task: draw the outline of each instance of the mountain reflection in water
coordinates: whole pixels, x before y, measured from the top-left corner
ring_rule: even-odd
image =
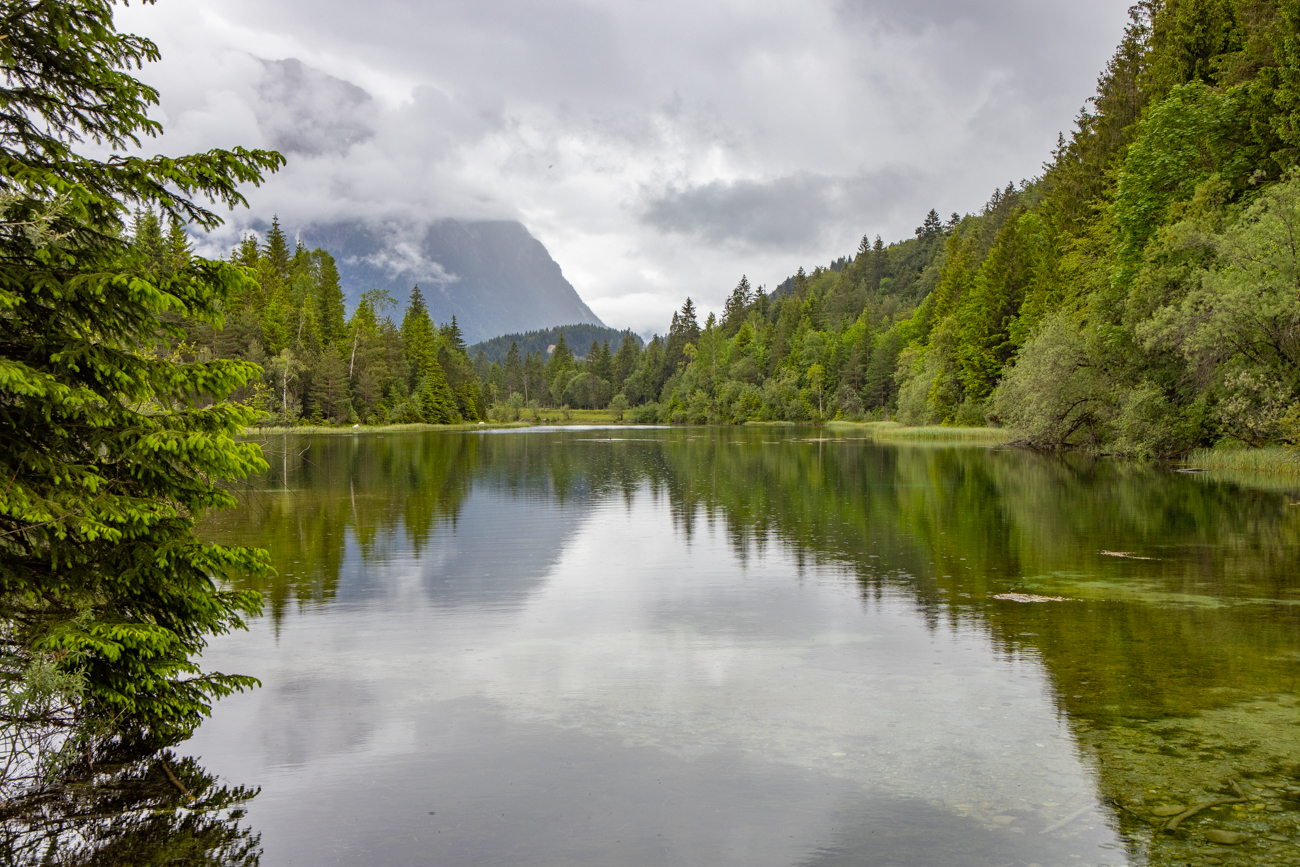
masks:
[[[224,700],[185,750],[226,779],[263,787],[247,816],[266,848],[262,863],[476,864],[1069,865],[1198,863],[1206,858],[1296,861],[1300,712],[1296,705],[1300,512],[1286,495],[1147,466],[969,447],[889,446],[791,428],[619,430],[291,438],[269,442],[277,468],[241,508],[208,524],[214,538],[269,547],[280,574],[260,588],[271,602],[251,632],[215,641],[206,664],[261,677],[263,689]],[[1171,808],[1228,799],[1162,832]],[[1228,848],[1206,840],[1210,828],[1244,833],[1247,841]]]

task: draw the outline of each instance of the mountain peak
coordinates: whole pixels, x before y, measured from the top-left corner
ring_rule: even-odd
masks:
[[[506,220],[474,221],[444,219],[422,226],[344,222],[308,225],[296,234],[308,247],[322,247],[334,255],[348,306],[355,306],[363,291],[374,288],[387,289],[402,306],[414,285],[419,285],[426,297],[431,317],[442,323],[455,316],[467,342],[473,343],[505,333],[528,331],[577,323],[604,325],[577,294],[543,244],[519,222]]]

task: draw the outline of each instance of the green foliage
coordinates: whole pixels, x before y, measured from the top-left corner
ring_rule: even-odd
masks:
[[[219,588],[219,581],[268,569],[263,553],[200,542],[194,524],[206,511],[235,505],[224,484],[265,468],[258,447],[233,440],[257,411],[228,399],[257,379],[260,369],[244,360],[206,360],[188,354],[186,322],[207,330],[221,327],[229,303],[253,288],[243,268],[190,256],[179,222],[215,226],[217,217],[188,197],[196,194],[231,205],[243,202],[237,187],[282,164],[279,154],[235,149],[182,158],[140,158],[124,151],[159,129],[145,114],[157,95],[125,71],[158,55],[151,42],[114,32],[109,3],[81,2],[17,4],[8,10],[0,54],[8,72],[0,116],[0,207],[0,459],[7,482],[0,494],[0,599],[4,637],[0,668],[8,700],[0,713],[6,740],[20,738],[23,727],[75,723],[82,734],[132,727],[164,741],[185,735],[207,711],[212,698],[252,685],[252,678],[203,672],[193,660],[209,636],[242,626],[242,616],[259,609],[258,594]],[[53,665],[61,675],[72,719],[23,717],[22,683]],[[87,137],[114,152],[107,160],[82,156],[75,146]],[[135,245],[124,241],[128,202],[141,203]],[[170,225],[165,238],[152,208],[160,208]]]
[[[419,420],[434,424],[449,424],[459,422],[463,419],[457,407],[456,398],[448,385],[441,366],[436,360],[431,360],[422,375],[417,392]]]
[[[584,347],[595,341],[610,342],[614,347],[626,339],[631,339],[638,350],[644,346],[644,341],[630,331],[624,331],[591,324],[576,324],[500,336],[469,346],[468,351],[471,356],[482,350],[489,361],[504,361],[511,345],[515,345],[520,353],[546,352],[549,347],[556,344],[562,334],[569,346]]]
[[[932,210],[910,241],[889,246],[863,238],[855,256],[791,276],[770,296],[742,279],[725,303],[721,325],[707,337],[679,311],[666,339],[652,341],[621,389],[631,403],[655,403],[659,415],[678,422],[897,417],[911,424],[1006,424],[1021,441],[1045,448],[1078,448],[1145,456],[1174,456],[1228,439],[1259,446],[1294,442],[1300,434],[1300,396],[1296,260],[1290,248],[1300,179],[1291,174],[1300,150],[1300,5],[1289,0],[1181,0],[1136,5],[1123,40],[1098,82],[1098,93],[1069,138],[1063,136],[1042,178],[997,190],[980,213],[943,221]]]
[[[1300,177],[1292,177],[1268,189],[1243,216],[1220,233],[1204,235],[1190,230],[1184,233],[1184,243],[1209,246],[1217,255],[1212,266],[1199,269],[1188,293],[1161,308],[1139,326],[1138,333],[1152,347],[1167,348],[1183,356],[1191,370],[1205,371],[1205,393],[1214,400],[1219,433],[1256,446],[1293,440],[1283,418],[1300,399],[1300,299],[1295,291],[1300,282],[1300,253],[1294,243],[1300,232]]]
[[[1243,186],[1251,168],[1238,144],[1243,137],[1242,91],[1217,92],[1198,80],[1173,88],[1169,96],[1153,106],[1137,127],[1135,142],[1128,151],[1116,185],[1114,204],[1114,225],[1117,254],[1122,264],[1139,263],[1147,242],[1159,226],[1169,221],[1172,204],[1190,199],[1198,185],[1209,176],[1218,174],[1234,187]],[[1130,282],[1133,273],[1124,270],[1118,277]]]
[[[231,261],[247,268],[252,280],[231,296],[225,308],[231,313],[224,329],[206,328],[195,322],[187,322],[188,338],[198,351],[222,358],[242,358],[262,364],[266,375],[243,396],[261,411],[259,424],[454,423],[484,419],[487,413],[486,383],[482,383],[454,320],[439,326],[431,320],[421,291],[414,287],[399,326],[390,316],[397,303],[385,291],[365,291],[350,319],[346,317],[337,268],[328,251],[293,249],[277,218],[273,220],[264,242],[248,237],[232,252]],[[516,386],[525,387],[520,370],[515,370]],[[137,232],[136,245],[146,246]]]
[[[0,93],[0,176],[4,193],[17,196],[7,219],[12,222],[26,221],[52,203],[64,203],[50,218],[48,229],[83,243],[107,242],[119,230],[125,202],[155,202],[169,217],[211,228],[221,223],[217,215],[193,199],[199,196],[230,207],[246,204],[238,186],[259,183],[264,172],[276,170],[284,161],[278,153],[237,148],[181,157],[141,157],[130,152],[145,137],[157,136],[162,127],[147,114],[158,101],[157,92],[131,76],[127,70],[158,59],[158,48],[147,38],[116,32],[110,0],[48,0],[6,6],[4,39],[0,41],[0,62],[6,74]],[[87,139],[114,152],[108,160],[80,154],[76,146]]]

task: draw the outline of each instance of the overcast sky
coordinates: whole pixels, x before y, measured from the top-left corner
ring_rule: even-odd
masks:
[[[287,225],[355,218],[413,224],[442,217],[519,219],[543,242],[592,309],[610,325],[659,332],[688,294],[706,311],[717,310],[742,273],[769,287],[789,274],[855,251],[862,235],[907,238],[932,206],[944,214],[977,210],[994,188],[1038,174],[1061,130],[1068,130],[1122,34],[1129,0],[652,0],[640,3],[585,0],[164,0],[119,10],[119,26],[158,41],[164,58],[142,74],[162,92],[163,151],[173,153],[233,145],[277,147],[290,165],[251,197],[252,213],[231,215],[231,226],[277,213]]]

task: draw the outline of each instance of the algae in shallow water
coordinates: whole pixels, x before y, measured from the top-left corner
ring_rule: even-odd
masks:
[[[1265,863],[1300,863],[1300,705],[1293,694],[1267,699],[1254,699],[1184,717],[1099,727],[1083,732],[1081,739],[1095,757],[1103,794],[1117,808],[1122,830],[1136,855],[1154,867],[1204,862],[1206,842],[1222,844],[1231,837],[1237,858],[1265,859]],[[1175,818],[1169,805],[1198,805],[1218,801],[1241,801],[1214,805],[1182,821],[1173,834],[1163,829]]]

